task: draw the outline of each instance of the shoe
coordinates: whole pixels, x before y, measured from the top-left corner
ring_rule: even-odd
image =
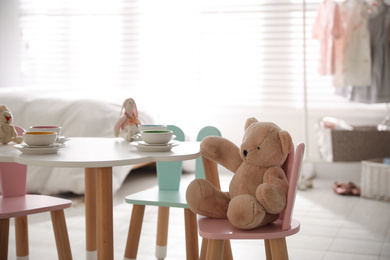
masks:
[[[333,189],[333,190],[336,194],[343,195],[350,195],[351,193],[351,189],[349,185],[344,183],[338,182],[334,182]]]
[[[350,189],[350,195],[359,196],[360,196],[361,191],[359,187],[354,184],[353,182],[349,182],[348,185]]]

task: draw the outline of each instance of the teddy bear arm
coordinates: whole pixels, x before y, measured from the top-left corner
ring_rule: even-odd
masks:
[[[242,163],[242,159],[239,155],[239,147],[232,142],[222,137],[210,136],[205,138],[202,142],[200,147],[201,155],[205,157],[210,160],[214,161],[223,166],[232,172],[236,172],[236,171]]]

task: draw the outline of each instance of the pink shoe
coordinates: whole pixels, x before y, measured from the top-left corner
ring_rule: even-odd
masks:
[[[350,194],[356,196],[360,196],[361,191],[359,187],[354,184],[353,182],[349,182],[348,185],[350,189],[351,193],[350,191]]]

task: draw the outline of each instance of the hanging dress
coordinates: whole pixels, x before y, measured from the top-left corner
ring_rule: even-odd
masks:
[[[340,16],[343,33],[340,38],[335,41],[335,73],[333,76],[333,86],[336,87],[359,86],[366,86],[371,84],[371,63],[370,42],[368,26],[368,19],[367,6],[363,0],[357,1],[345,1],[340,4]]]
[[[354,86],[346,88],[336,89],[336,94],[343,96],[352,101],[356,102],[372,104],[375,103],[386,103],[390,102],[390,59],[389,38],[390,16],[390,7],[385,4],[380,4],[378,7],[378,12],[370,14],[369,25],[370,36],[371,54],[371,60],[372,64],[371,73],[372,81],[370,86]]]
[[[320,46],[320,55],[318,69],[318,73],[321,75],[330,75],[334,73],[334,40],[339,37],[340,37],[341,31],[339,12],[337,3],[331,0],[327,0],[319,4],[317,10],[317,15],[315,21],[313,25],[312,34],[313,38],[319,40]]]

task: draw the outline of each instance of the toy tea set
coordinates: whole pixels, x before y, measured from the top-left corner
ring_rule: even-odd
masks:
[[[172,131],[168,130],[166,125],[143,125],[138,118],[138,111],[137,106],[133,98],[129,98],[124,101],[120,114],[120,117],[114,127],[114,133],[115,137],[119,137],[119,136],[123,138],[140,151],[147,152],[157,152],[168,151],[172,149],[172,147],[177,146],[178,142],[174,141],[175,136],[174,136]]]

